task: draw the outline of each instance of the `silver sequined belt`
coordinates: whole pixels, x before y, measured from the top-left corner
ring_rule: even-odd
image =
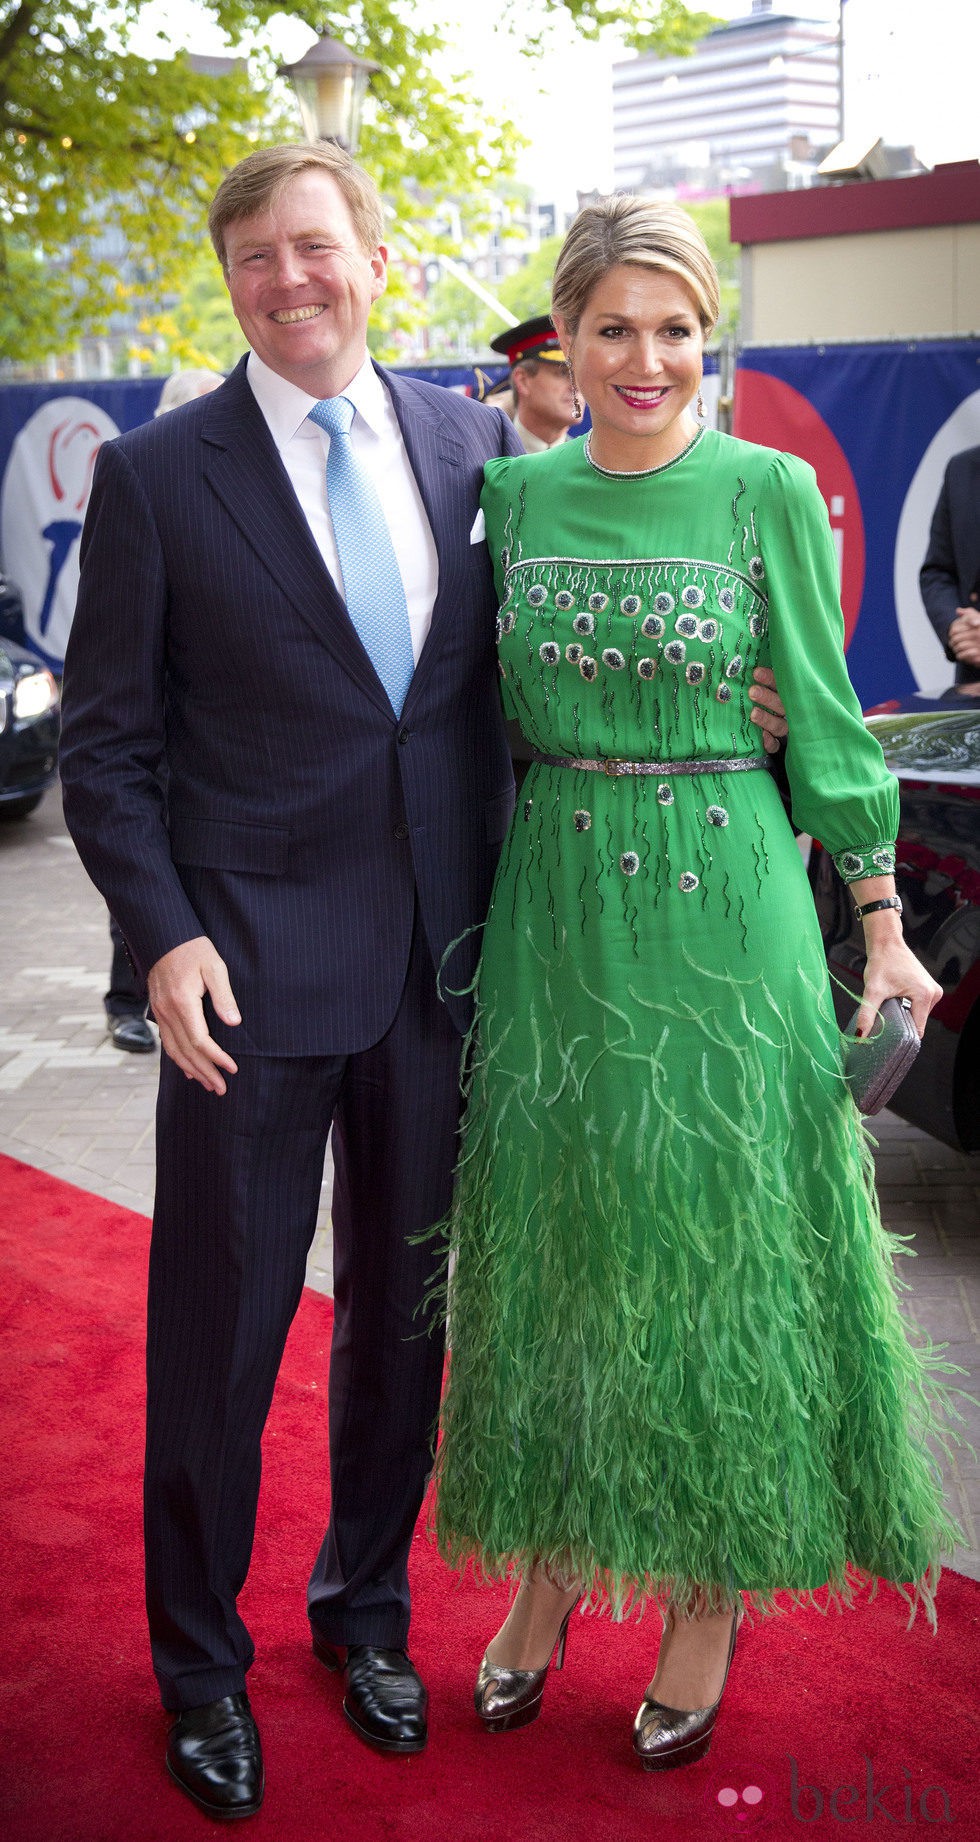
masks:
[[[534,753],[531,760],[541,764],[601,773],[611,778],[634,775],[674,776],[678,775],[725,774],[763,769],[767,764],[766,753],[758,756],[664,761],[631,761],[618,758],[586,759],[563,757]]]

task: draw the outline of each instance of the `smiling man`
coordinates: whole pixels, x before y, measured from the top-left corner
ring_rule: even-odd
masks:
[[[163,1043],[150,1271],[145,1509],[147,1601],[153,1659],[165,1707],[175,1712],[166,1759],[174,1780],[213,1817],[257,1811],[264,1787],[260,1740],[244,1686],[254,1647],[236,1604],[249,1566],[260,1471],[260,1439],[317,1216],[326,1138],[333,1125],[335,1324],[330,1370],[330,1521],[307,1589],[315,1655],[346,1678],[345,1713],[360,1738],[386,1752],[416,1752],[426,1741],[426,1693],[408,1657],[407,1554],[429,1471],[443,1360],[439,1335],[421,1336],[415,1311],[439,1268],[439,1247],[416,1238],[448,1211],[456,1142],[459,1060],[478,936],[513,798],[493,654],[495,602],[486,544],[471,541],[485,460],[520,449],[507,418],[448,391],[388,375],[367,359],[366,319],[387,275],[381,204],[371,181],[336,147],[285,146],[252,154],[224,180],[211,207],[211,234],[250,353],[216,392],[101,448],[83,540],[81,585],[66,668],[63,776],[69,827],[148,984]],[[312,1494],[324,1495],[321,1458],[311,1444],[306,1462]],[[449,955],[440,999],[436,968]]]

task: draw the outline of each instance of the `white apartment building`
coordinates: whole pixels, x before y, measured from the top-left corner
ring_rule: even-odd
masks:
[[[774,13],[771,0],[752,0],[752,12],[712,31],[686,59],[641,55],[616,64],[613,71],[614,188],[626,191],[681,184],[709,171],[718,190],[746,190],[765,179],[771,187],[773,169],[784,169],[792,186],[794,164],[799,165],[802,184],[810,145],[826,148],[840,139],[841,69],[835,23]]]

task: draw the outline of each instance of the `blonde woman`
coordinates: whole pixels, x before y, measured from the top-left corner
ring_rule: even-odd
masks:
[[[697,227],[678,209],[618,196],[585,208],[571,229],[554,275],[553,320],[593,426],[587,441],[488,465],[483,502],[500,599],[499,655],[507,713],[519,719],[535,756],[503,853],[484,941],[469,1106],[453,1221],[452,1360],[445,1406],[437,1529],[445,1555],[522,1584],[478,1674],[476,1709],[489,1730],[518,1726],[538,1714],[548,1665],[583,1594],[621,1613],[651,1595],[665,1613],[659,1660],[636,1717],[632,1746],[650,1770],[686,1764],[707,1752],[744,1602],[765,1613],[781,1591],[802,1600],[823,1586],[847,1601],[861,1576],[896,1580],[930,1608],[938,1550],[953,1539],[923,1437],[930,1424],[922,1364],[903,1333],[861,1125],[845,1085],[821,942],[800,857],[752,722],[754,667],[773,666],[789,720],[788,770],[796,822],[832,848],[864,923],[868,954],[861,1029],[887,995],[907,995],[919,1033],[941,992],[904,944],[893,875],[898,790],[864,724],[845,670],[835,550],[812,470],[797,459],[702,429],[696,414],[705,343],[718,315],[718,281]]]

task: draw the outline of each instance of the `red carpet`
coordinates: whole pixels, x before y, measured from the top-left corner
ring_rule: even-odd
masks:
[[[363,1748],[339,1716],[339,1688],[310,1657],[303,1585],[323,1527],[325,1476],[328,1302],[307,1292],[291,1337],[266,1438],[262,1504],[246,1609],[259,1656],[248,1683],[263,1735],[268,1785],[264,1809],[241,1833],[280,1842],[682,1842],[741,1834],[838,1836],[847,1822],[859,1836],[952,1830],[963,1842],[980,1837],[975,1679],[980,1629],[980,1586],[950,1573],[940,1586],[938,1638],[921,1621],[906,1635],[902,1605],[892,1593],[844,1618],[801,1612],[742,1633],[722,1719],[709,1760],[682,1773],[643,1775],[628,1749],[632,1713],[651,1672],[658,1620],[616,1628],[603,1618],[575,1621],[564,1675],[551,1677],[541,1720],[522,1733],[484,1736],[471,1709],[472,1676],[504,1600],[499,1591],[454,1585],[423,1537],[415,1542],[413,1654],[431,1688],[431,1742],[420,1758],[386,1761]],[[183,1842],[215,1831],[166,1779],[162,1762],[166,1720],[157,1706],[143,1628],[139,1516],[143,1300],[147,1220],[0,1156],[0,1256],[2,1260],[3,1645],[0,1834],[6,1842]]]

